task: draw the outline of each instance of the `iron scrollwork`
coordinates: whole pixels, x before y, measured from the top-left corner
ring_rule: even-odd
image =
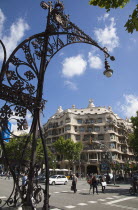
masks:
[[[106,58],[110,57],[113,60],[105,48],[100,47],[96,41],[86,34],[73,23],[69,20],[69,16],[64,14],[64,5],[59,1],[54,4],[51,2],[41,2],[42,9],[48,9],[47,24],[45,31],[41,33],[33,35],[25,40],[17,46],[9,58],[6,61],[6,50],[2,41],[0,41],[4,52],[4,60],[1,68],[0,83],[0,98],[4,103],[3,107],[0,110],[1,129],[4,130],[9,120],[12,119],[16,120],[18,130],[25,130],[28,128],[26,115],[28,111],[32,114],[32,123],[30,127],[30,131],[28,135],[24,137],[24,144],[17,175],[14,171],[7,156],[5,146],[2,136],[0,136],[0,141],[4,156],[7,164],[13,177],[14,182],[11,194],[6,202],[0,201],[0,205],[3,206],[7,205],[12,207],[21,205],[24,206],[31,206],[33,210],[37,203],[41,202],[42,192],[44,195],[44,202],[43,209],[49,209],[49,174],[48,157],[46,147],[46,143],[44,139],[39,117],[45,105],[46,100],[42,99],[43,91],[43,80],[46,69],[50,61],[55,54],[65,46],[76,43],[86,43],[94,46],[100,49],[105,54]],[[36,146],[38,134],[38,132],[43,145],[46,173],[46,178],[45,189],[43,189],[36,183],[34,187],[33,180],[34,177],[37,173],[37,169],[35,161]],[[31,145],[30,156],[30,163],[25,165],[28,172],[28,181],[26,186],[23,190],[19,183],[19,176],[21,172],[25,153],[27,151],[28,145]],[[15,134],[11,133],[11,138]],[[18,56],[20,53],[20,59]]]

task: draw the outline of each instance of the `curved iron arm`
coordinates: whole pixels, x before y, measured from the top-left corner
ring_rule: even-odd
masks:
[[[2,82],[4,74],[4,70],[6,61],[6,50],[5,46],[2,41],[1,39],[0,42],[0,43],[3,49],[4,56],[2,65],[0,75],[0,85]]]
[[[15,172],[10,168],[14,181],[16,187],[15,198],[11,203],[14,202],[14,205],[17,205],[17,192],[19,192],[23,205],[33,207],[31,198],[34,196],[33,179],[35,172],[35,163],[36,149],[37,139],[40,134],[42,142],[44,153],[45,162],[46,168],[46,183],[44,193],[45,196],[43,209],[49,209],[49,175],[48,156],[46,148],[46,143],[43,136],[40,124],[40,113],[44,108],[45,100],[42,99],[44,78],[45,72],[50,61],[55,54],[64,47],[76,43],[85,43],[90,44],[100,49],[104,53],[106,60],[109,56],[111,60],[114,60],[114,57],[109,55],[107,49],[99,46],[91,37],[86,34],[74,24],[69,20],[68,16],[63,13],[64,7],[62,3],[59,1],[52,6],[52,2],[47,2],[49,3],[42,2],[41,5],[44,9],[48,9],[47,23],[45,32],[40,33],[32,36],[25,40],[15,48],[8,60],[6,62],[6,50],[1,40],[0,42],[4,51],[4,59],[2,67],[0,89],[0,98],[8,102],[0,110],[0,118],[1,122],[4,126],[8,119],[14,116],[16,119],[16,116],[21,119],[17,119],[17,124],[19,130],[25,129],[26,117],[27,109],[32,113],[33,119],[31,127],[30,132],[26,140],[22,153],[21,160],[21,165],[24,158],[25,151],[28,145],[31,141],[31,149],[30,164],[28,176],[29,182],[27,186],[27,191],[25,195],[21,192],[19,185],[19,181],[15,175]],[[15,54],[19,52],[23,55],[24,59],[19,59]],[[2,139],[1,144],[6,155],[4,144]],[[7,156],[7,165],[10,166],[9,161]],[[23,67],[25,66],[27,70]],[[28,138],[32,138],[32,140]]]

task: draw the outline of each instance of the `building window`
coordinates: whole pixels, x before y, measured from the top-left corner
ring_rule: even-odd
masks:
[[[113,126],[109,126],[109,130],[114,130]]]
[[[82,119],[77,119],[77,123],[80,124],[82,124]]]
[[[76,135],[75,137],[77,141],[80,141],[80,135]]]
[[[92,127],[88,127],[87,130],[87,132],[92,132],[93,130],[93,128]]]
[[[115,143],[111,143],[110,146],[111,149],[115,149],[116,147]]]
[[[114,134],[110,134],[110,139],[115,139],[115,135]]]
[[[52,130],[49,130],[48,133],[48,135],[52,135]]]
[[[51,122],[48,126],[48,128],[53,128],[53,124]]]
[[[91,136],[92,135],[84,135],[83,141],[87,141],[90,140]]]
[[[70,130],[72,128],[70,127],[72,126],[68,125],[66,126],[65,127],[65,131]]]
[[[112,118],[107,118],[106,121],[108,122],[112,122]]]
[[[91,122],[89,123],[95,123],[95,119],[90,118],[92,119],[88,120]]]
[[[72,120],[70,118],[66,118],[65,121],[67,123],[68,123]]]
[[[96,132],[100,131],[100,127],[96,126],[95,128],[94,126],[94,131]]]
[[[90,153],[89,155],[89,159],[97,159],[97,154],[95,153]]]
[[[85,127],[80,127],[79,130],[81,132],[85,132]]]
[[[63,121],[60,121],[60,125],[63,125]]]
[[[102,118],[98,118],[97,121],[97,123],[102,123]]]
[[[104,135],[102,134],[100,135],[98,135],[98,140],[104,140]]]
[[[64,138],[66,139],[64,140],[69,139],[71,138],[71,135],[69,134],[65,134]]]

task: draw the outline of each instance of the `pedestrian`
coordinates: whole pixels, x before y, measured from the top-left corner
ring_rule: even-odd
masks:
[[[27,173],[25,173],[27,172],[23,173],[22,180],[22,186],[25,186],[27,182]]]
[[[137,177],[134,176],[132,179],[132,184],[134,192],[134,194],[137,193],[137,192],[138,188],[137,190],[138,186],[138,182]]]
[[[6,172],[5,181],[7,178],[10,179],[10,172],[8,172],[10,171]]]
[[[91,192],[91,190],[93,186],[92,184],[92,180],[93,176],[92,175],[91,180],[90,178],[87,182],[90,184],[89,195]]]
[[[72,189],[74,192],[75,194],[77,191],[76,186],[78,179],[75,174],[73,174],[72,179]]]
[[[98,196],[98,182],[95,175],[94,177],[93,175],[92,179],[92,183],[93,191],[93,196],[95,192],[95,189]]]
[[[107,173],[106,177],[106,181],[108,185],[110,182],[110,177],[109,173]]]
[[[25,186],[26,188],[27,180],[27,173],[25,173],[27,172],[23,173],[22,180],[22,190],[24,194],[26,190]]]
[[[105,193],[105,191],[106,181],[104,176],[102,176],[100,180],[100,181],[102,188],[102,192]]]

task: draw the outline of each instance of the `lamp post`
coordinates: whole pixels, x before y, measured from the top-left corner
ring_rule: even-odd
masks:
[[[110,151],[108,146],[100,142],[96,141],[94,141],[94,143],[98,144],[102,147],[108,150],[106,151],[108,152],[105,152],[109,154],[107,158],[106,153],[105,155],[105,159],[108,160],[108,164],[111,163],[113,163],[113,160],[111,151]],[[114,186],[115,184],[115,174],[113,170],[113,176]]]
[[[22,153],[19,170],[20,171],[28,144],[31,149],[30,159],[30,163],[28,167],[28,182],[26,192],[23,193],[19,185],[19,177],[16,175],[11,166],[8,158],[2,137],[0,134],[0,141],[4,157],[13,177],[14,182],[14,186],[11,194],[7,201],[2,206],[2,207],[7,204],[11,207],[17,206],[19,196],[21,199],[21,205],[26,207],[24,209],[34,209],[32,201],[32,196],[36,202],[40,190],[38,186],[33,187],[33,178],[35,174],[37,139],[39,135],[43,146],[45,165],[46,170],[45,174],[46,178],[44,193],[44,200],[43,209],[49,210],[49,167],[48,156],[46,148],[46,144],[40,123],[40,114],[43,110],[46,101],[42,98],[43,93],[44,77],[47,68],[50,61],[55,54],[64,47],[76,43],[84,43],[92,45],[100,49],[104,53],[105,59],[105,69],[104,74],[108,77],[112,76],[113,70],[111,70],[107,60],[109,57],[113,62],[114,57],[110,55],[105,47],[104,48],[100,47],[96,41],[86,34],[77,26],[69,20],[69,16],[64,14],[64,5],[59,0],[55,3],[42,1],[40,5],[44,9],[48,11],[47,16],[47,23],[44,32],[37,34],[35,34],[25,40],[16,47],[8,59],[6,57],[6,49],[2,41],[0,39],[0,43],[3,49],[4,57],[1,69],[0,78],[0,98],[6,103],[1,107],[0,112],[1,128],[4,129],[10,119],[14,118],[17,122],[17,126],[18,130],[26,129],[27,127],[26,115],[28,110],[31,112],[33,118],[29,133],[24,140],[25,144]]]

